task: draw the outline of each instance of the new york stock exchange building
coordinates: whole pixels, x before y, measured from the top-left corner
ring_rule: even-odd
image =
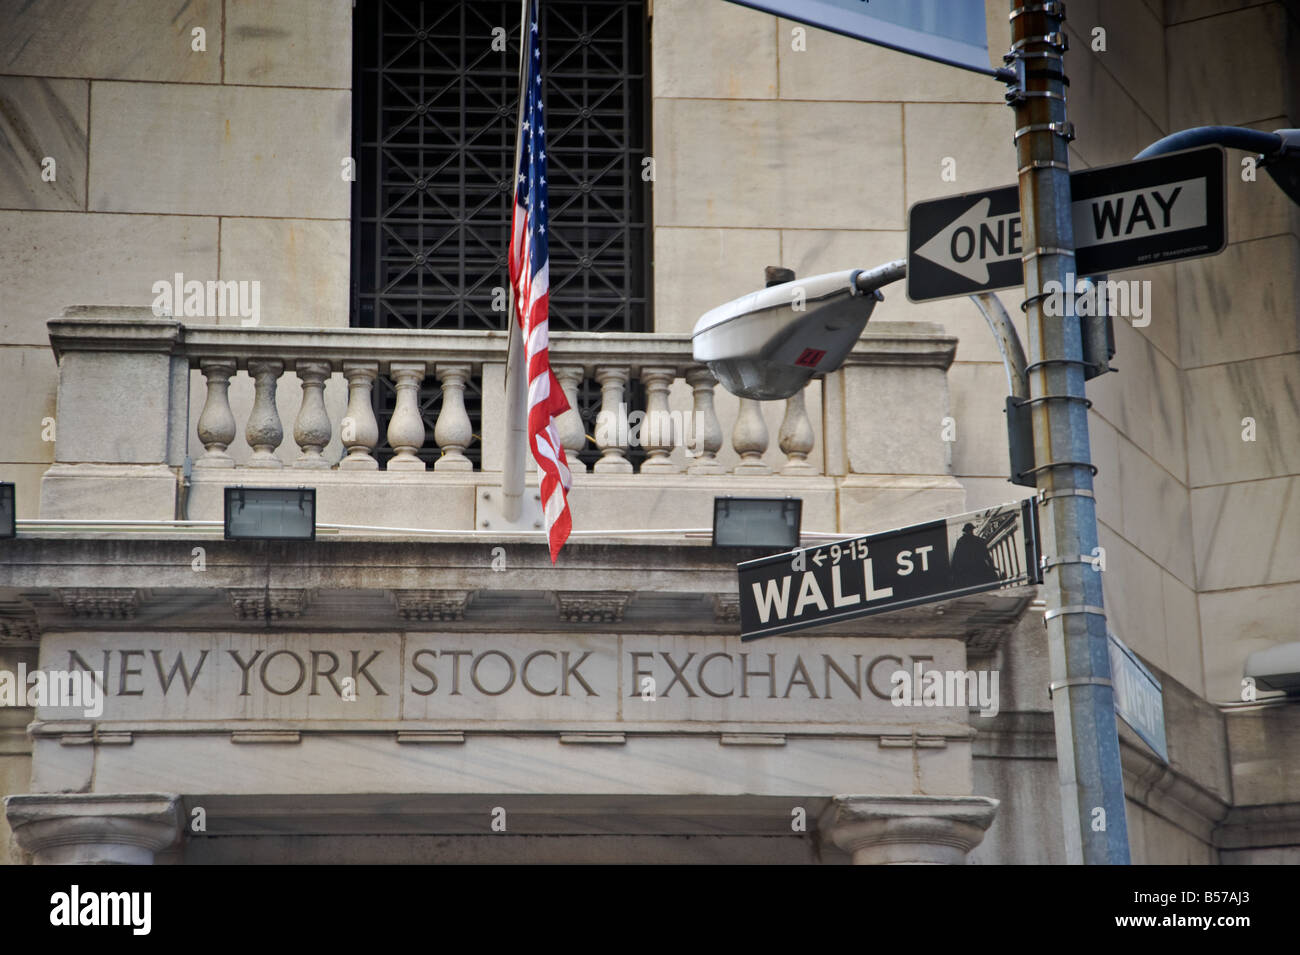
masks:
[[[0,859],[9,863],[462,862],[1061,863],[1065,854],[1043,599],[1003,537],[1003,506],[1034,494],[1008,482],[1007,371],[985,315],[966,297],[914,305],[892,284],[842,367],[784,401],[736,399],[693,354],[691,331],[704,312],[763,287],[768,265],[811,277],[905,258],[907,209],[918,201],[1016,183],[1013,119],[1000,82],[718,0],[542,0],[541,27],[550,203],[550,361],[572,407],[557,427],[572,474],[572,536],[551,563],[532,462],[522,520],[505,511],[507,279],[521,32],[518,0],[194,0],[182,7],[118,0],[79,6],[0,0],[0,480],[13,485],[17,535],[0,544]],[[1135,863],[1300,862],[1300,712],[1280,685],[1247,681],[1247,659],[1300,640],[1300,221],[1281,189],[1227,152],[1228,244],[1220,255],[1128,272],[1134,314],[1115,318],[1115,371],[1088,382],[1090,428],[1105,605],[1111,627],[1161,685],[1165,755],[1119,724],[1128,831]],[[1119,164],[1171,131],[1205,124],[1298,127],[1295,5],[1139,1],[1069,5],[1071,167]],[[775,551],[714,545],[719,498],[798,500],[804,545],[819,545],[964,514],[1007,586],[742,642],[737,564]],[[253,505],[278,488],[315,524],[312,540],[227,536],[228,509]],[[763,593],[773,615],[870,598],[885,585],[859,574],[822,589],[785,578]],[[920,692],[926,671],[973,675],[964,702]],[[990,66],[1011,44],[1005,3],[988,2]],[[1019,287],[996,296],[1026,337]]]

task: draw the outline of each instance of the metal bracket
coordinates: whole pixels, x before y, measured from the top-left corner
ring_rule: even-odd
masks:
[[[1081,401],[1085,403],[1086,408],[1092,408],[1092,402],[1084,396],[1072,395],[1048,394],[1022,400],[1018,403],[1023,406],[1031,405],[1049,400],[1064,400]],[[1097,473],[1094,467],[1094,474]]]
[[[1044,612],[1044,617],[1045,621],[1060,616],[1075,614],[1091,614],[1105,616],[1104,608],[1092,605],[1069,605]]]
[[[1104,678],[1090,677],[1084,677],[1082,678],[1076,678],[1060,681],[1054,681],[1048,684],[1049,699],[1054,698],[1054,692],[1059,689],[1079,685],[1093,685],[1113,687],[1112,681]]]
[[[1018,16],[1040,13],[1063,19],[1066,17],[1066,8],[1063,0],[1045,0],[1041,3],[1031,4],[1017,8],[1010,13],[1008,19],[1013,22]]]
[[[1031,98],[1035,98],[1054,99],[1062,102],[1066,102],[1066,97],[1063,93],[1059,93],[1051,91],[1040,91],[1021,90],[1015,91],[1013,97],[1013,91],[1008,91],[1006,97],[1008,105],[1015,101],[1020,101]]]
[[[1076,254],[1075,250],[1051,246],[1039,246],[1025,251],[1024,251],[1021,257],[1023,263],[1029,259],[1044,255],[1061,255],[1073,258]]]
[[[1035,51],[1029,51],[1022,49],[1017,49],[1005,54],[1003,58],[1004,62],[1011,64],[1016,60],[1045,59],[1050,59],[1059,61],[1063,63],[1063,56],[1062,52],[1053,50]]]
[[[1050,558],[1044,555],[1040,560],[1040,570],[1045,572],[1053,567],[1057,566],[1073,564],[1092,564],[1093,558],[1081,555],[1077,558]],[[1060,612],[1067,612],[1067,608],[1061,608]],[[1071,612],[1085,612],[1078,610],[1072,610]]]
[[[544,530],[545,526],[539,491],[535,488],[524,488],[521,512],[517,520],[508,522],[502,514],[502,494],[500,488],[495,487],[481,488],[477,492],[476,529],[503,532],[528,532]]]
[[[1020,57],[1013,53],[1009,53],[1004,56],[1004,60],[1008,65],[1007,69],[999,71],[999,75],[1008,86],[1004,97],[1008,105],[1013,105],[1023,97],[1026,91],[1026,65]]]
[[[1017,142],[1022,136],[1034,131],[1047,131],[1063,137],[1067,142],[1075,139],[1075,132],[1074,123],[1067,121],[1055,122],[1031,124],[1017,129],[1013,137],[1013,142]]]
[[[1047,501],[1053,498],[1060,497],[1074,496],[1090,498],[1095,500],[1095,495],[1091,490],[1080,488],[1070,488],[1050,491],[1046,490],[1039,490],[1036,496],[1040,506],[1046,506]]]
[[[1045,359],[1028,364],[1025,370],[1026,375],[1037,368],[1053,365],[1076,365],[1086,367],[1090,367],[1089,363],[1080,360],[1072,359]]]
[[[1068,51],[1068,36],[1058,31],[1044,35],[1025,37],[1014,42],[1011,47],[1012,52],[1021,52],[1028,44],[1044,43],[1062,52]]]
[[[1068,172],[1070,168],[1068,164],[1060,161],[1052,160],[1033,160],[1018,169],[1018,175],[1023,173],[1028,170],[1043,168],[1054,168],[1063,170]]]
[[[1098,468],[1090,462],[1072,461],[1059,461],[1035,467],[1024,473],[1028,474],[1048,469],[1059,467],[1088,467],[1095,477],[1098,473]]]

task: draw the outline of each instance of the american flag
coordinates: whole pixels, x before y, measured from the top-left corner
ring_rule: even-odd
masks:
[[[530,0],[525,65],[521,68],[522,90],[519,161],[515,183],[509,270],[519,328],[523,337],[528,383],[528,433],[532,454],[538,466],[542,504],[552,563],[571,532],[572,522],[566,495],[573,483],[554,421],[570,407],[550,366],[548,350],[548,307],[549,273],[546,156],[537,0]]]

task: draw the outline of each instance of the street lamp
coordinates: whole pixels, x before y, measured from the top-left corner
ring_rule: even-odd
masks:
[[[1247,128],[1226,126],[1202,126],[1179,131],[1154,142],[1136,155],[1136,160],[1206,145],[1218,145],[1259,154],[1259,163],[1293,202],[1300,204],[1300,129],[1280,129],[1271,133]]]
[[[779,282],[708,311],[699,319],[692,334],[694,360],[706,364],[726,390],[740,397],[761,401],[788,398],[800,391],[814,375],[837,369],[856,343],[876,304],[884,299],[879,287],[902,277],[904,262],[893,262],[871,270],[853,269],[801,279]]]

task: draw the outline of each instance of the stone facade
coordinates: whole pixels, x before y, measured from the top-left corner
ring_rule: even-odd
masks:
[[[20,541],[0,542],[0,668],[102,667],[110,688],[100,717],[0,706],[0,862],[431,861],[1061,862],[1060,815],[1042,614],[1029,592],[877,617],[809,639],[737,640],[734,559],[681,530],[708,528],[716,494],[802,497],[805,530],[850,535],[990,506],[1028,493],[1006,482],[1005,371],[983,318],[967,299],[915,304],[891,287],[848,364],[791,403],[739,403],[690,362],[689,331],[703,310],[755,289],[766,264],[808,275],[902,258],[912,203],[1016,181],[1010,117],[998,83],[717,0],[654,0],[651,23],[654,334],[554,337],[551,354],[564,383],[597,375],[609,399],[638,379],[662,411],[694,415],[712,437],[703,459],[668,445],[638,474],[613,444],[571,496],[577,536],[553,569],[535,538],[503,529],[493,497],[502,461],[504,338],[488,333],[422,335],[348,329],[349,187],[339,169],[351,150],[351,5],[344,0],[194,0],[173,20],[133,0],[107,0],[69,22],[16,0],[0,6],[0,401],[6,410],[0,478],[18,485]],[[1150,284],[1150,323],[1116,320],[1117,372],[1089,382],[1106,605],[1113,628],[1164,681],[1169,765],[1121,727],[1133,861],[1249,863],[1300,860],[1300,758],[1295,704],[1241,699],[1247,653],[1300,638],[1300,294],[1300,215],[1264,173],[1251,180],[1228,152],[1229,248],[1219,256],[1122,274]],[[1168,132],[1214,122],[1269,130],[1299,125],[1296,5],[1198,0],[1071,0],[1067,25],[1074,168],[1121,162]],[[71,526],[50,521],[220,521],[222,488],[233,483],[317,487],[321,538],[311,545],[225,543],[212,525]],[[880,697],[894,658],[1001,673],[998,715],[900,711]],[[428,376],[443,386],[445,416],[424,440],[398,419],[388,439],[441,448],[436,466],[376,466],[368,397],[376,379],[415,383]],[[153,282],[174,277],[260,282],[260,323],[152,314]],[[458,389],[470,373],[483,380],[482,471],[470,469]],[[1009,44],[1005,2],[987,0],[991,64]],[[998,294],[1024,336],[1018,289]]]

